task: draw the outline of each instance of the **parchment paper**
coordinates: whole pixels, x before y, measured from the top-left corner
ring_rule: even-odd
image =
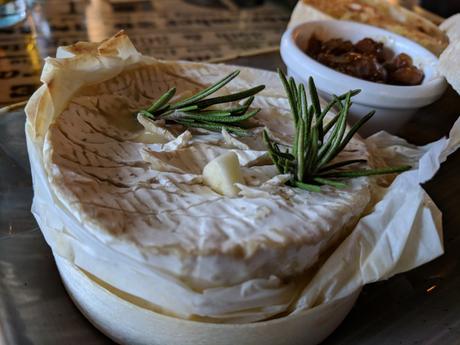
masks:
[[[368,283],[386,279],[394,275],[419,266],[443,254],[443,244],[441,212],[420,185],[433,177],[449,154],[459,148],[460,128],[460,120],[457,120],[450,134],[450,139],[443,138],[434,143],[421,147],[412,146],[402,139],[383,132],[377,133],[366,140],[376,155],[384,158],[388,164],[411,164],[417,168],[399,175],[387,190],[383,190],[383,198],[376,204],[373,212],[360,220],[353,232],[327,260],[304,291],[297,304],[298,310],[329,302],[348,295]]]
[[[410,163],[415,168],[398,176],[388,189],[381,189],[381,195],[372,212],[361,219],[349,237],[335,250],[314,275],[294,305],[293,314],[303,313],[311,307],[328,304],[357,293],[364,284],[388,278],[398,273],[412,269],[437,257],[443,253],[441,220],[441,213],[420,185],[433,177],[443,161],[460,146],[460,120],[456,121],[449,137],[422,147],[413,146],[401,139],[382,132],[374,135],[366,140],[373,154],[380,157],[390,164]],[[48,60],[42,76],[43,85],[33,96],[26,108],[27,115],[26,132],[35,191],[34,204],[57,201],[46,177],[42,156],[43,149],[43,138],[52,122],[60,113],[79,87],[109,79],[129,68],[155,63],[155,59],[141,56],[132,45],[126,35],[121,33],[102,44],[82,44],[72,47],[63,48],[60,53],[65,58]],[[240,76],[241,87],[264,82],[272,87],[266,90],[271,96],[283,99],[281,86],[275,73],[244,68]],[[196,77],[205,79],[206,71],[220,69],[224,75],[230,67],[203,64],[181,63],[181,68],[185,67]],[[47,207],[34,207],[37,220],[45,219],[57,228],[65,227],[66,220],[47,216]],[[56,236],[50,235],[47,223],[39,222],[52,249],[56,248]],[[65,250],[71,243],[59,243],[60,250]],[[54,255],[62,255],[57,249]],[[57,202],[55,207],[63,207]]]

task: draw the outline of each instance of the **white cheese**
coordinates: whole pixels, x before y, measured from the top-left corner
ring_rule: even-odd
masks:
[[[370,182],[366,177],[349,181],[347,188],[340,190],[324,186],[322,193],[313,193],[285,186],[286,176],[278,175],[274,166],[269,163],[258,129],[255,138],[233,138],[227,133],[206,133],[177,127],[153,129],[161,134],[168,133],[175,137],[165,143],[137,140],[145,135],[147,129],[137,123],[136,110],[147,107],[153,99],[174,85],[182,92],[188,89],[197,90],[204,79],[207,84],[222,77],[228,67],[208,65],[203,70],[184,68],[181,64],[158,63],[128,70],[111,79],[82,88],[54,121],[46,132],[43,151],[44,166],[55,197],[75,222],[75,226],[61,234],[73,247],[67,251],[77,265],[120,290],[142,299],[164,311],[179,317],[212,319],[221,322],[254,321],[266,318],[287,309],[302,281],[302,274],[317,261],[320,254],[348,231],[348,227],[358,219],[370,200]],[[272,135],[282,142],[288,141],[292,133],[292,124],[286,110],[287,103],[279,84],[270,83],[270,87],[255,99],[253,106],[263,108],[256,118],[261,127],[266,126]],[[343,155],[350,159],[367,155],[365,145],[357,138]],[[226,176],[220,180],[210,175],[218,169]],[[252,86],[242,83],[237,88]],[[228,91],[235,91],[229,83]]]

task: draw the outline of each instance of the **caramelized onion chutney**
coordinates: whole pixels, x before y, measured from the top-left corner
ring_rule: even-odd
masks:
[[[412,59],[409,55],[402,53],[396,56],[392,51],[384,47],[383,43],[377,42],[370,38],[365,38],[354,44],[350,41],[341,39],[330,39],[323,42],[314,35],[309,40],[306,53],[319,62],[340,72],[362,79],[369,81],[394,85],[411,86],[420,85],[424,79],[424,75],[423,71],[414,66]]]

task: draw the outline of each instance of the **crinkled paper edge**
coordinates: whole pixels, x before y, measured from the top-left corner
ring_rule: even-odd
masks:
[[[379,280],[386,279],[397,273],[409,270],[437,257],[443,253],[441,220],[441,213],[420,185],[433,177],[446,157],[458,148],[460,141],[460,124],[458,120],[453,128],[449,139],[444,139],[421,148],[411,146],[400,139],[384,133],[377,134],[367,140],[368,145],[376,154],[385,156],[388,164],[398,161],[410,161],[418,168],[399,175],[388,189],[382,191],[382,199],[376,204],[373,212],[361,219],[352,233],[324,263],[302,293],[295,307],[293,314],[302,312],[316,306],[328,304],[357,292],[365,284]],[[33,145],[38,153],[43,151],[43,139],[51,123],[62,112],[73,95],[83,86],[99,83],[114,77],[125,70],[157,62],[154,58],[142,56],[134,47],[125,34],[121,32],[112,38],[101,43],[80,43],[58,49],[58,58],[48,58],[41,79],[43,84],[30,100],[26,108],[27,117],[26,130],[29,145]],[[247,68],[242,68],[241,76],[255,83],[262,81],[267,84],[280,85],[275,73]],[[225,73],[230,67],[222,65],[208,65]],[[274,97],[283,97],[280,87],[271,89]],[[192,69],[199,69],[202,64],[181,62]]]

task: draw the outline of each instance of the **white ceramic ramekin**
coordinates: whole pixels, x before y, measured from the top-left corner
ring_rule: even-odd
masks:
[[[261,322],[241,324],[219,324],[184,320],[157,313],[143,306],[128,300],[107,286],[102,286],[64,258],[55,255],[56,263],[65,286],[69,294],[82,313],[100,330],[116,342],[120,344],[141,345],[216,345],[251,345],[255,344],[274,345],[313,345],[318,344],[326,338],[342,321],[351,309],[360,293],[360,289],[349,295],[328,303],[321,304],[313,308],[283,317]]]
[[[288,69],[288,74],[294,77],[296,81],[305,83],[311,75],[312,76],[321,95],[327,99],[333,94],[342,94],[352,89],[362,89],[361,93],[353,98],[353,105],[349,116],[352,123],[372,110],[376,109],[376,114],[362,129],[361,134],[365,136],[380,130],[385,130],[392,133],[396,132],[407,122],[417,109],[432,103],[441,97],[447,86],[445,79],[437,70],[438,60],[436,56],[426,49],[415,42],[393,33],[376,27],[349,21],[324,20],[307,22],[288,29],[283,35],[281,42],[281,56]],[[412,57],[416,66],[424,70],[425,76],[422,84],[417,86],[396,86],[370,82],[338,72],[318,62],[305,53],[310,37],[314,34],[323,41],[332,38],[341,38],[355,43],[361,39],[368,37],[383,43],[396,54],[405,53]]]

